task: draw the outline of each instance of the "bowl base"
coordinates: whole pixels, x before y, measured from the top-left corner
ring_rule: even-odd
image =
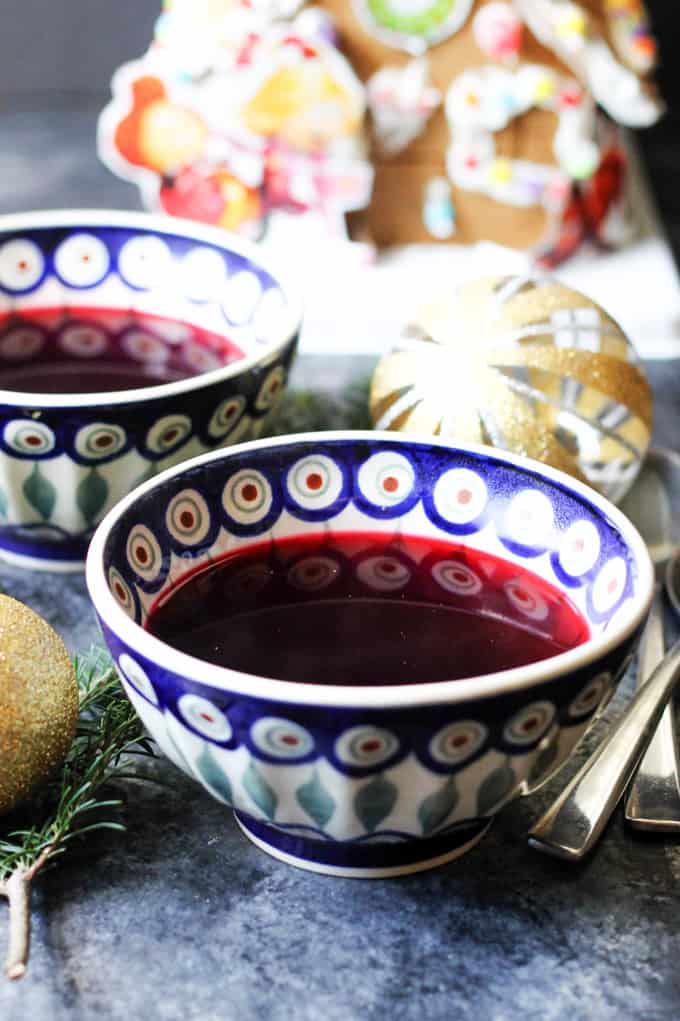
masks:
[[[56,573],[83,573],[85,569],[85,559],[75,559],[71,560],[36,556],[16,552],[0,546],[0,560],[18,568]]]
[[[247,838],[260,849],[279,860],[299,868],[326,875],[349,878],[388,878],[429,870],[453,861],[475,846],[481,840],[491,823],[491,818],[465,823],[436,837],[393,843],[368,843],[320,841],[289,833],[234,812],[237,823]]]

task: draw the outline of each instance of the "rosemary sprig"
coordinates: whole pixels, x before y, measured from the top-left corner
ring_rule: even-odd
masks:
[[[101,796],[112,781],[128,777],[126,762],[128,755],[154,756],[153,749],[140,721],[122,689],[110,657],[101,649],[93,649],[85,657],[76,659],[75,664],[80,696],[80,711],[76,734],[63,767],[30,805],[30,814],[39,820],[29,828],[12,830],[0,843],[0,894],[8,900],[10,915],[9,944],[5,967],[5,975],[11,979],[20,978],[26,970],[30,939],[30,905],[31,885],[36,875],[67,850],[72,840],[95,831],[125,829],[124,824],[110,816],[122,801]]]
[[[340,394],[321,390],[292,390],[285,394],[268,429],[272,435],[285,435],[290,433],[339,429],[371,429],[371,423],[368,411],[368,395],[371,381],[367,378],[351,382],[343,388]]]

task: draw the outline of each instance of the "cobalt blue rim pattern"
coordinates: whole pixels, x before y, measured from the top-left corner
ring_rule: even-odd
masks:
[[[126,214],[95,210],[0,217],[0,313],[7,314],[22,309],[57,308],[66,306],[158,310],[154,298],[162,295],[166,315],[182,320],[197,321],[206,328],[226,330],[238,338],[243,327],[249,326],[244,335],[257,344],[266,347],[273,341],[286,339],[286,324],[296,320],[281,314],[291,304],[291,296],[283,289],[277,273],[265,268],[255,246],[249,246],[225,232],[190,224],[184,234],[177,220],[169,228],[166,220],[144,214]]]
[[[403,874],[424,862],[436,864],[457,856],[455,852],[477,842],[484,834],[491,821],[486,819],[457,823],[443,833],[417,841],[398,835],[375,844],[354,842],[348,843],[318,839],[314,835],[306,836],[304,832],[291,833],[265,825],[251,816],[236,812],[236,818],[244,832],[275,856],[281,856],[295,864],[312,863],[321,871],[339,870],[339,874],[349,874],[360,867],[362,874]]]
[[[579,726],[587,721],[609,697],[629,661],[639,636],[636,632],[615,649],[577,672],[542,683],[539,694],[522,691],[499,696],[491,686],[485,697],[459,705],[447,703],[419,707],[417,725],[410,716],[412,709],[363,708],[357,693],[357,706],[347,708],[333,704],[333,689],[328,690],[328,705],[312,706],[259,698],[232,691],[219,691],[158,666],[125,643],[101,620],[102,629],[124,680],[137,696],[176,722],[178,726],[227,754],[242,750],[251,758],[266,764],[310,765],[322,757],[338,772],[357,779],[395,767],[410,757],[434,773],[451,776],[493,751],[507,759],[520,758],[535,750],[552,728]],[[329,705],[333,711],[333,728],[329,731],[327,716]]]
[[[80,466],[103,466],[133,452],[149,462],[162,462],[191,440],[197,441],[203,451],[222,446],[225,439],[260,434],[258,424],[266,419],[283,392],[295,353],[296,337],[279,356],[257,365],[243,376],[203,385],[197,379],[194,389],[182,395],[180,401],[173,395],[135,401],[132,395],[129,404],[102,403],[92,408],[73,407],[41,409],[37,418],[35,408],[19,408],[0,401],[0,453],[19,461],[46,462],[66,455],[69,460]]]
[[[398,709],[364,709],[358,691],[354,707],[294,705],[220,691],[163,670],[118,638],[101,620],[104,635],[118,667],[123,686],[143,721],[166,755],[214,797],[235,809],[246,829],[271,850],[334,868],[358,867],[369,871],[376,867],[376,847],[390,847],[390,868],[409,867],[467,843],[506,802],[541,783],[558,768],[585,732],[593,716],[604,706],[631,660],[636,634],[576,676],[568,672],[554,681],[500,697],[491,689],[487,698],[457,706],[445,703]]]
[[[106,547],[105,566],[115,565],[126,586],[137,590],[142,608],[145,594],[163,594],[174,554],[183,556],[186,567],[192,559],[214,560],[225,554],[227,535],[259,541],[314,524],[342,532],[343,514],[353,514],[354,530],[392,529],[407,534],[424,518],[433,535],[445,535],[473,547],[488,549],[538,572],[558,586],[567,586],[571,597],[596,633],[604,631],[633,593],[637,567],[624,538],[594,503],[526,466],[520,469],[486,453],[457,452],[424,443],[398,444],[388,440],[324,440],[321,436],[317,441],[235,453],[223,464],[214,461],[190,466],[182,474],[163,483],[162,497],[155,488],[143,494],[115,525]],[[174,525],[166,509],[186,493],[194,499],[196,519],[189,541]],[[135,529],[142,524],[153,536],[153,558],[148,548],[139,547],[143,563],[135,555]],[[144,609],[132,619],[143,624]]]

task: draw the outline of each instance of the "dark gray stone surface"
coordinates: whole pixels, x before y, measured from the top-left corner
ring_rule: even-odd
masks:
[[[539,794],[506,808],[480,845],[456,864],[415,877],[369,882],[327,878],[294,870],[262,854],[241,835],[229,813],[169,764],[159,763],[159,774],[170,785],[128,784],[124,817],[129,831],[77,847],[35,889],[32,957],[26,979],[12,985],[0,979],[1,1021],[125,1021],[137,1017],[152,1021],[420,1021],[675,1021],[680,1012],[680,895],[680,846],[676,841],[643,839],[626,831],[619,811],[592,859],[578,868],[561,864],[528,849],[525,832],[602,733],[607,720],[600,722],[567,770]],[[70,205],[136,206],[136,194],[97,165],[93,151],[94,111],[0,116],[0,207],[2,211]],[[44,613],[76,653],[98,636],[82,577],[33,574],[1,566],[0,588]],[[316,405],[344,412],[334,394],[371,368],[369,359],[304,359],[296,367],[296,385],[329,391]],[[666,444],[678,443],[677,364],[649,367],[657,394],[657,436]],[[630,690],[630,677],[608,709],[607,718],[617,713]],[[7,939],[7,912],[0,901],[0,945]]]

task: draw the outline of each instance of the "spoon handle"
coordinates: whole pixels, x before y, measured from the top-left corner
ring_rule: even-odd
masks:
[[[570,861],[579,861],[595,846],[654,733],[680,673],[680,642],[678,640],[655,670],[647,683],[640,688],[607,736],[548,810],[529,833],[529,843],[536,849]]]
[[[678,779],[678,759],[672,706],[667,705],[627,794],[625,805],[625,817],[629,824],[637,829],[664,832],[680,831],[680,791]],[[664,649],[663,622],[663,591],[660,586],[655,593],[653,606],[640,648],[638,675],[638,686],[644,684],[662,658]]]

